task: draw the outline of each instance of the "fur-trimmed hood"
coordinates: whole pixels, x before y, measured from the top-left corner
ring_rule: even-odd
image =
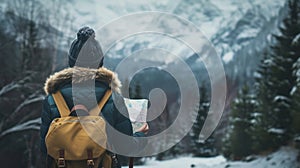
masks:
[[[55,73],[48,78],[45,83],[44,90],[46,94],[50,94],[54,93],[61,88],[64,84],[71,83],[81,83],[86,81],[93,80],[102,82],[106,83],[110,86],[113,91],[120,93],[121,82],[120,81],[117,76],[117,74],[103,67],[102,67],[98,69],[94,69],[79,67],[75,67],[71,68],[68,68],[61,71]]]

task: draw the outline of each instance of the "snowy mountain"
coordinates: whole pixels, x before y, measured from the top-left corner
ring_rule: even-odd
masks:
[[[223,60],[225,64],[226,74],[234,80],[239,80],[244,77],[253,77],[253,73],[261,57],[253,58],[248,56],[256,52],[260,52],[267,43],[277,21],[276,19],[281,8],[283,8],[285,1],[279,0],[258,0],[250,1],[228,0],[179,0],[173,1],[169,0],[161,1],[136,1],[130,0],[117,2],[91,0],[85,1],[76,1],[70,0],[62,6],[67,9],[75,19],[74,22],[74,32],[76,32],[77,28],[86,25],[99,29],[106,24],[125,15],[146,11],[152,11],[165,12],[173,14],[189,21],[199,28],[212,43]],[[156,47],[167,49],[169,51],[174,51],[186,59],[194,54],[183,47],[177,47],[181,45],[161,37],[156,37],[148,34],[144,35],[130,37],[118,42],[117,46],[112,48],[109,52],[108,56],[121,58],[132,54],[138,50]],[[175,60],[171,58],[158,57],[151,55],[147,55],[144,57],[153,61],[161,61],[168,64]],[[129,24],[117,28],[111,31],[106,38],[110,38],[117,31],[127,31]],[[166,30],[172,28],[158,21],[150,24],[160,24],[161,28]],[[187,28],[181,27],[176,30],[184,32]],[[142,26],[151,26],[141,22]],[[74,33],[69,36],[74,36]]]
[[[268,1],[260,0],[249,1],[229,0],[179,0],[149,1],[139,1],[129,0],[117,2],[113,1],[103,1],[93,0],[83,1],[67,0],[69,1],[62,6],[66,9],[76,18],[75,24],[77,28],[84,25],[89,25],[95,28],[98,28],[107,23],[121,16],[144,11],[153,11],[166,12],[174,14],[184,18],[192,22],[200,28],[206,35],[210,39],[217,34],[226,34],[224,30],[231,31],[239,26],[243,26],[243,24],[235,26],[239,20],[244,20],[247,25],[248,21],[254,23],[248,27],[259,28],[260,23],[255,23],[259,18],[269,20],[272,16],[276,16],[280,7],[284,6],[284,1],[280,0],[266,0]],[[247,36],[254,36],[260,30],[248,30],[248,32],[254,32]],[[253,17],[257,17],[256,21]],[[229,31],[228,34],[232,34]]]
[[[153,1],[136,1],[132,0],[120,1],[106,1],[92,0],[82,1],[68,0],[63,3],[59,3],[60,14],[69,16],[66,22],[71,21],[73,25],[72,27],[73,31],[65,31],[63,27],[56,27],[59,31],[64,32],[64,37],[70,37],[67,41],[73,38],[78,28],[87,25],[92,27],[97,30],[109,23],[125,15],[141,12],[149,11],[166,12],[187,20],[200,29],[216,49],[218,53],[226,64],[233,62],[229,65],[225,65],[227,75],[234,79],[240,78],[236,75],[242,74],[246,77],[253,77],[253,70],[258,62],[259,58],[255,58],[253,62],[245,66],[249,61],[245,53],[259,52],[266,44],[269,38],[270,30],[273,26],[280,9],[284,6],[285,1],[281,0],[249,0],[245,1],[233,0],[175,0]],[[135,35],[118,42],[119,43],[108,52],[109,57],[117,57],[121,58],[130,55],[138,50],[156,47],[162,48],[180,55],[186,59],[194,54],[181,44],[159,36],[153,36],[153,34],[146,34],[144,35]],[[152,23],[143,23],[134,26],[153,26],[148,24],[158,24],[161,29],[168,30],[175,27],[175,31],[180,32],[189,31],[189,27],[177,27],[171,24],[169,25],[164,23],[165,21],[154,20]],[[171,57],[167,58],[151,55],[146,55],[145,58],[162,62],[165,64],[171,63],[176,59]],[[124,32],[130,27],[130,23],[116,28],[105,34],[105,38],[110,38],[117,32]],[[37,0],[47,8],[52,11],[54,2],[50,4],[43,0]],[[3,0],[0,4],[0,9],[3,11],[8,0]],[[63,42],[62,48],[67,48],[66,42]],[[246,70],[240,73],[241,67],[251,70]]]
[[[94,0],[82,1],[74,1],[70,0],[65,4],[66,7],[76,19],[75,23],[75,27],[79,27],[85,25],[89,25],[97,29],[109,22],[121,16],[144,11],[155,11],[172,13],[188,20],[195,24],[212,42],[215,45],[219,45],[221,46],[216,48],[224,48],[224,44],[228,44],[229,50],[236,51],[241,48],[241,44],[247,44],[247,41],[255,37],[260,31],[265,22],[269,21],[272,17],[277,16],[279,9],[284,5],[285,1],[279,0],[270,0],[266,1],[262,0],[249,1],[229,0],[224,1],[222,0],[179,0],[173,1],[169,0],[161,1],[138,1],[138,2],[131,0],[122,1],[119,3],[113,2],[106,2]],[[227,51],[223,51],[219,54],[224,55]]]

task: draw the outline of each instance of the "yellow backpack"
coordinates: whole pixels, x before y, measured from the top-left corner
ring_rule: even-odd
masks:
[[[45,140],[48,154],[55,160],[55,164],[51,165],[53,167],[82,168],[86,167],[91,168],[98,168],[101,161],[104,168],[111,168],[111,157],[106,152],[106,147],[107,137],[105,129],[105,120],[100,116],[101,110],[111,95],[112,91],[108,89],[102,99],[98,104],[98,106],[88,112],[89,115],[85,116],[69,116],[71,112],[68,107],[63,97],[59,91],[53,94],[52,95],[61,117],[53,120],[50,126]],[[84,111],[84,108],[80,107],[78,108]]]

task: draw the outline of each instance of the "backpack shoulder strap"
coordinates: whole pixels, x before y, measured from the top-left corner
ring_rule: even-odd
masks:
[[[61,116],[62,117],[66,117],[70,115],[70,110],[67,105],[60,91],[56,91],[58,92],[52,94],[53,97],[56,105]]]
[[[98,104],[99,105],[94,108],[89,112],[90,116],[96,116],[100,114],[102,109],[110,97],[112,93],[112,90],[110,89],[108,89],[105,93],[101,100]]]

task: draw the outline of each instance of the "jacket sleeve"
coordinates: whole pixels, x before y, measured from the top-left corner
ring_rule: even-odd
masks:
[[[132,149],[133,148],[128,149],[130,150],[130,152],[136,153],[140,151],[134,151],[134,149],[136,149],[138,150],[144,147],[146,144],[145,140],[142,140],[136,137],[145,137],[145,135],[143,132],[139,132],[133,133],[133,131],[130,119],[129,120],[129,115],[122,96],[114,93],[113,95],[113,99],[114,103],[113,108],[114,128],[118,131],[124,134],[129,136],[133,136],[132,141],[128,142],[128,141],[116,146],[116,144],[120,144],[120,142],[113,143],[116,148],[123,148],[122,151],[127,149],[123,149],[126,147],[134,146],[136,148]],[[115,138],[111,137],[114,140],[119,138]]]
[[[143,137],[146,135],[142,132],[137,132],[133,133],[132,128],[131,122],[129,118],[129,114],[124,102],[124,100],[122,96],[118,94],[114,94],[114,115],[115,124],[114,126],[118,131],[130,136],[139,137]]]
[[[41,151],[43,154],[47,154],[47,151],[45,143],[45,138],[47,134],[49,127],[52,121],[51,117],[51,113],[50,106],[48,102],[49,95],[44,99],[43,104],[41,116],[41,121],[42,121],[40,129],[40,140],[41,148],[40,146]]]

